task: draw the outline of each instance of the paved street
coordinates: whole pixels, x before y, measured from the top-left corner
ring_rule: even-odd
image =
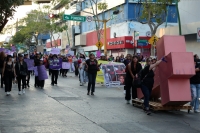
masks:
[[[71,73],[67,78],[59,77],[58,86],[50,86],[50,79],[46,81],[45,86],[43,90],[33,87],[33,78],[32,76],[30,89],[26,89],[26,94],[19,97],[17,87],[15,84],[10,96],[6,96],[3,89],[1,89],[0,98],[0,133],[200,133],[200,114],[195,114],[193,113],[187,114],[187,112],[182,111],[164,112],[160,111],[148,116],[139,108],[126,104],[122,88],[106,88],[98,84],[96,88],[95,96],[87,96],[86,85],[83,87],[79,86],[78,78]]]

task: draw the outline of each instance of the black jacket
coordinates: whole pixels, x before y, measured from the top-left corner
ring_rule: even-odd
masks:
[[[195,74],[194,76],[190,78],[190,84],[200,84],[200,72],[196,72],[196,76]],[[200,63],[199,65],[197,61],[196,64],[195,68],[199,68],[200,70]]]
[[[17,76],[20,76],[20,72],[19,63],[18,61],[15,65],[15,71]],[[28,75],[28,70],[27,63],[23,61],[23,72],[27,73]]]

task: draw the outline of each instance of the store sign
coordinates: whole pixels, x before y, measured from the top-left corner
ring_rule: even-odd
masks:
[[[114,41],[112,42],[108,42],[108,45],[119,45],[124,44],[124,41]]]

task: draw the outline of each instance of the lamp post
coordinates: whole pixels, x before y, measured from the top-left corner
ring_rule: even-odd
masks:
[[[109,21],[113,18],[108,18],[110,19],[97,20],[93,20],[95,21],[102,22],[104,25],[104,53],[106,57],[107,55],[107,45],[106,41],[107,43],[106,29],[107,25],[106,25],[108,21]],[[122,11],[117,10],[113,12],[113,15],[116,15],[122,12]],[[105,18],[105,17],[104,16],[104,18]]]

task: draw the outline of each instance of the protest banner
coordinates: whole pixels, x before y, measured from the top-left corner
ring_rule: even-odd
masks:
[[[39,80],[43,80],[48,79],[48,77],[46,69],[44,65],[39,66],[37,67],[38,71],[38,78]]]
[[[61,69],[62,67],[62,60],[60,59],[51,59],[53,60],[49,60],[50,66],[49,65],[50,69]]]
[[[37,67],[33,67],[34,72],[35,76],[38,76],[38,72]]]
[[[56,54],[56,55],[60,54],[60,49],[58,48],[52,48],[51,50],[51,54]]]
[[[62,69],[70,69],[70,63],[68,62],[62,62]]]
[[[28,69],[29,70],[33,70],[34,64],[34,60],[32,59],[25,59],[23,60],[27,63]]]

